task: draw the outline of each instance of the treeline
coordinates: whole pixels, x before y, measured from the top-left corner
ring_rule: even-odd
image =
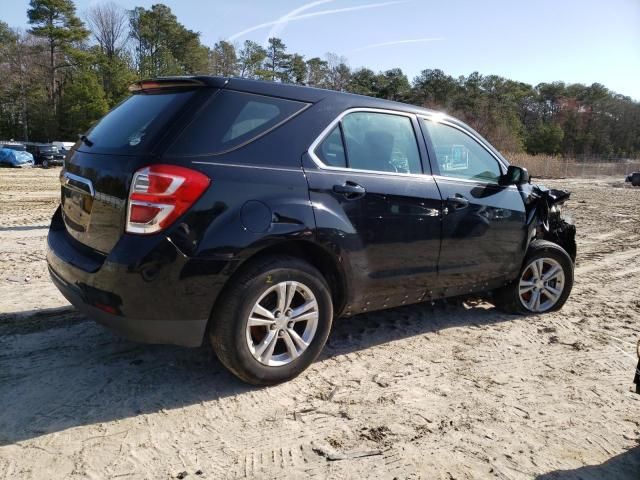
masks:
[[[556,82],[533,86],[494,75],[482,75],[476,72],[455,78],[437,69],[425,69],[411,82],[399,67],[378,73],[367,68],[351,69],[345,57],[330,53],[323,58],[309,58],[289,52],[280,38],[270,38],[266,47],[249,40],[240,45],[221,40],[211,47],[202,44],[199,34],[183,26],[168,7],[162,4],[125,10],[111,2],[98,3],[79,17],[72,0],[31,0],[27,14],[30,27],[26,32],[0,21],[0,138],[39,141],[72,140],[129,94],[127,86],[137,79],[168,75],[205,74],[241,77],[291,83],[351,92],[405,102],[445,111],[464,120],[503,150],[513,152],[630,157],[640,156],[640,103],[610,91],[600,84],[585,85]]]

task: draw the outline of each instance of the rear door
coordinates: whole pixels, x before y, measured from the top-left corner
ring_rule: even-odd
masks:
[[[526,240],[525,215],[525,206],[517,186],[499,186],[499,179],[506,167],[502,163],[478,137],[455,123],[434,117],[420,119],[428,141],[434,176],[443,198],[442,241],[439,265],[439,278],[441,283],[451,293],[484,290],[488,287],[517,275],[522,262]]]
[[[308,158],[304,163],[317,225],[318,238],[343,257],[351,278],[353,295],[351,309],[355,311],[363,311],[422,300],[435,287],[440,239],[440,216],[441,199],[434,181],[430,175],[423,175],[421,158],[426,156],[424,145],[417,142],[417,121],[413,115],[370,109],[353,109],[345,113],[331,125],[312,146]]]

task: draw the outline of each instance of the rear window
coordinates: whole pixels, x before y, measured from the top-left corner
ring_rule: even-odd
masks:
[[[92,144],[90,148],[92,152],[105,153],[132,154],[149,152],[159,136],[196,92],[192,90],[134,94],[116,107],[98,122],[86,135]],[[80,149],[86,149],[87,145],[83,144]]]
[[[238,147],[256,139],[271,129],[279,125],[306,107],[306,103],[283,99],[228,90],[221,90],[211,100],[196,116],[186,128],[174,144],[170,148],[168,153],[176,156],[189,155],[220,154]]]

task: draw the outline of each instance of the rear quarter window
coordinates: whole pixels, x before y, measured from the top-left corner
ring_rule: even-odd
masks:
[[[291,100],[228,90],[220,90],[194,118],[166,153],[176,156],[208,155],[224,153],[244,145],[258,138],[274,128],[280,125],[304,109],[309,104]]]
[[[87,134],[92,146],[82,144],[80,150],[88,150],[94,153],[137,154],[150,152],[156,142],[195,94],[195,90],[191,89],[182,91],[160,91],[152,93],[137,93],[126,99],[112,110],[95,125]]]

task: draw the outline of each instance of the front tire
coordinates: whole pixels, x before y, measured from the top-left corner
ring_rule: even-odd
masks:
[[[544,313],[561,309],[569,296],[573,285],[573,277],[574,267],[573,262],[567,252],[557,244],[544,240],[534,240],[529,247],[527,255],[517,278],[506,286],[494,292],[494,304],[500,309],[508,313],[525,314]]]
[[[312,266],[297,258],[279,255],[266,257],[251,264],[235,277],[221,295],[212,314],[209,337],[213,348],[221,362],[241,380],[256,385],[271,385],[292,379],[303,371],[317,358],[325,344],[331,328],[333,313],[333,307],[329,287],[320,272]]]
[[[41,167],[46,169],[49,168],[49,164],[48,160],[44,159],[46,160],[43,160],[41,165],[43,166]]]

